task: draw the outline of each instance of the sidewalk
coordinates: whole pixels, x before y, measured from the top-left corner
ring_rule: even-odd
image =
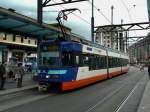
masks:
[[[141,100],[141,103],[140,104],[137,112],[150,112],[150,78],[149,81],[148,81],[146,86],[145,89],[143,96]]]
[[[7,79],[4,86],[5,90],[0,90],[0,95],[3,95],[12,93],[24,90],[35,88],[37,87],[37,82],[32,79],[32,74],[25,74],[25,76],[23,78],[22,86],[24,87],[20,88],[17,88],[17,82],[12,80],[13,79]]]

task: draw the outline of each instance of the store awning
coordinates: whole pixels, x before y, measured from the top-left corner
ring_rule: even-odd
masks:
[[[17,13],[11,10],[5,9],[0,7],[0,31],[9,32],[7,33],[11,32],[10,33],[22,35],[27,36],[38,38],[38,37],[42,37],[46,36],[50,38],[53,38],[52,35],[55,35],[61,31],[55,27],[52,26],[47,24],[42,24],[42,25],[38,23],[37,22],[36,20],[23,15]]]

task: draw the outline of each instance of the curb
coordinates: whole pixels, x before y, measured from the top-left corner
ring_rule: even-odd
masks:
[[[138,108],[137,112],[149,112],[150,107],[148,106],[150,106],[149,101],[150,98],[149,97],[150,84],[149,80],[146,85],[145,89],[143,93],[143,97],[142,95],[141,101]]]
[[[23,87],[21,88],[15,88],[7,90],[4,90],[0,92],[0,96],[14,93],[27,90],[33,89],[38,87],[38,85],[36,83],[35,85]]]

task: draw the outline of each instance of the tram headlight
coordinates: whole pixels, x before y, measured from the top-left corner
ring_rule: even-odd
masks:
[[[49,77],[50,79],[50,75],[46,75],[47,80]]]

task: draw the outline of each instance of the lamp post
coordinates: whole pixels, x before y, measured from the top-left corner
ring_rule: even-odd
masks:
[[[115,47],[114,46],[114,35],[113,37],[114,33],[115,32],[111,32],[111,48]],[[113,25],[113,12],[114,6],[112,4],[111,9],[111,25]]]
[[[94,38],[94,0],[92,0],[92,11],[91,24],[91,35],[92,41],[93,43],[95,39]]]
[[[113,12],[114,6],[112,4],[111,9],[111,24],[113,24]]]

